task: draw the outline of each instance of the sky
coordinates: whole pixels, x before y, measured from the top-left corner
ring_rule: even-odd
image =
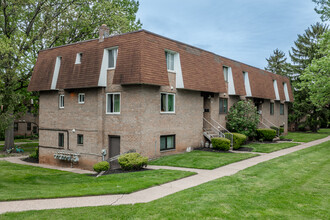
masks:
[[[294,44],[298,34],[303,34],[306,29],[311,25],[321,21],[320,17],[314,10],[315,4],[310,0],[140,0],[140,5],[137,16],[143,24],[142,28],[155,33],[217,54],[232,59],[263,69],[268,65],[266,59],[270,56],[276,48],[281,49],[289,58],[289,51]]]

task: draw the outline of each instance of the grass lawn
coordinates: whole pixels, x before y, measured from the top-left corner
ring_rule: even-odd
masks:
[[[243,160],[252,157],[259,155],[246,153],[242,154],[230,153],[221,153],[215,152],[199,151],[197,150],[187,153],[165,156],[150,162],[149,165],[162,165],[167,166],[184,167],[191,168],[208,169],[212,169],[229,164],[235,162]]]
[[[313,141],[315,140],[324,138],[330,135],[330,129],[320,129],[317,133],[307,132],[288,132],[288,135],[284,136],[283,137],[287,139],[292,139],[293,141],[300,142],[308,142]]]
[[[330,161],[328,156],[330,152],[330,141],[316,146],[299,151],[257,165],[246,169],[234,175],[221,178],[174,194],[146,204],[142,204],[77,208],[10,213],[0,216],[1,219],[92,219],[209,219],[329,219],[330,211]]]
[[[187,172],[170,170],[152,170],[137,172],[107,175],[96,178],[86,175],[36,167],[31,166],[14,164],[4,161],[0,161],[0,201],[7,200],[32,199],[41,198],[51,198],[75,196],[98,195],[110,194],[129,193],[146,188],[195,174],[191,172]]]
[[[24,153],[13,153],[7,154],[3,152],[4,145],[0,145],[0,157],[16,156],[21,155],[28,155],[35,151],[36,147],[38,147],[39,143],[27,143],[23,144],[17,145],[18,146],[24,150]]]
[[[275,151],[276,151],[287,148],[299,145],[300,144],[294,143],[250,143],[252,144],[244,145],[242,146],[245,147],[253,148],[253,152],[268,153]]]
[[[14,141],[15,143],[24,142],[38,142],[38,139],[32,139],[34,140],[28,139],[15,139]],[[0,141],[0,145],[4,145],[4,142],[6,141]]]

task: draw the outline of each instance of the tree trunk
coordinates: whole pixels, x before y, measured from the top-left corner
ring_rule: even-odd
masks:
[[[8,127],[5,132],[5,140],[4,151],[13,147],[14,147],[14,120]]]

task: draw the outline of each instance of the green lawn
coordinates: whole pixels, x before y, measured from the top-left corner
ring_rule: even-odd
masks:
[[[294,143],[253,143],[251,144],[245,145],[242,147],[246,147],[253,148],[253,152],[268,153],[275,151],[276,151],[287,148],[299,145],[300,144]]]
[[[283,137],[287,139],[292,139],[293,141],[300,142],[308,142],[313,141],[315,140],[324,138],[330,135],[330,129],[320,129],[317,133],[307,132],[288,132],[288,135],[284,136]]]
[[[148,188],[152,186],[161,184],[192,175],[195,173],[170,170],[151,170],[138,172],[107,175],[102,176],[97,178],[86,175],[79,174],[24,165],[20,165],[2,161],[0,161],[0,201],[9,200],[48,198],[94,195],[130,193],[142,189]]]
[[[14,141],[15,143],[24,142],[38,142],[38,139],[32,139],[34,140],[28,139],[15,139]],[[4,143],[4,141],[0,141],[0,145],[3,145]]]
[[[167,156],[162,157],[149,163],[151,165],[162,165],[167,166],[184,167],[191,168],[208,169],[212,169],[232,163],[256,156],[259,156],[255,154],[246,153],[242,154],[234,153],[220,153],[216,152],[196,151],[198,150],[187,153],[179,154]]]
[[[38,147],[39,143],[27,143],[23,144],[17,145],[18,146],[24,150],[24,153],[19,153],[20,156],[21,155],[23,154],[28,155],[35,151],[36,147]],[[18,154],[16,153],[5,154],[3,151],[4,146],[2,145],[0,145],[0,157],[17,156]]]
[[[329,219],[330,213],[330,161],[328,156],[330,152],[330,141],[322,144],[271,160],[246,169],[234,175],[221,178],[199,186],[188,189],[146,204],[74,208],[13,213],[4,214],[0,218],[5,219],[93,219],[207,219]]]

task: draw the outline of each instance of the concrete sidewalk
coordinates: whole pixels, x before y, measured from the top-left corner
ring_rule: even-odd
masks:
[[[330,135],[328,137],[293,147],[266,154],[248,159],[211,170],[206,170],[172,167],[162,167],[161,168],[181,170],[193,170],[198,173],[193,176],[185,178],[168,183],[146,189],[129,194],[114,195],[92,196],[68,198],[49,199],[27,200],[3,202],[0,202],[0,213],[25,211],[30,210],[38,210],[63,208],[86,207],[94,206],[115,205],[125,204],[146,203],[166,196],[207,182],[226,176],[232,175],[242,170],[262,162],[266,161],[297,151],[325,142],[330,140]],[[149,166],[156,169],[161,167],[160,166]]]

